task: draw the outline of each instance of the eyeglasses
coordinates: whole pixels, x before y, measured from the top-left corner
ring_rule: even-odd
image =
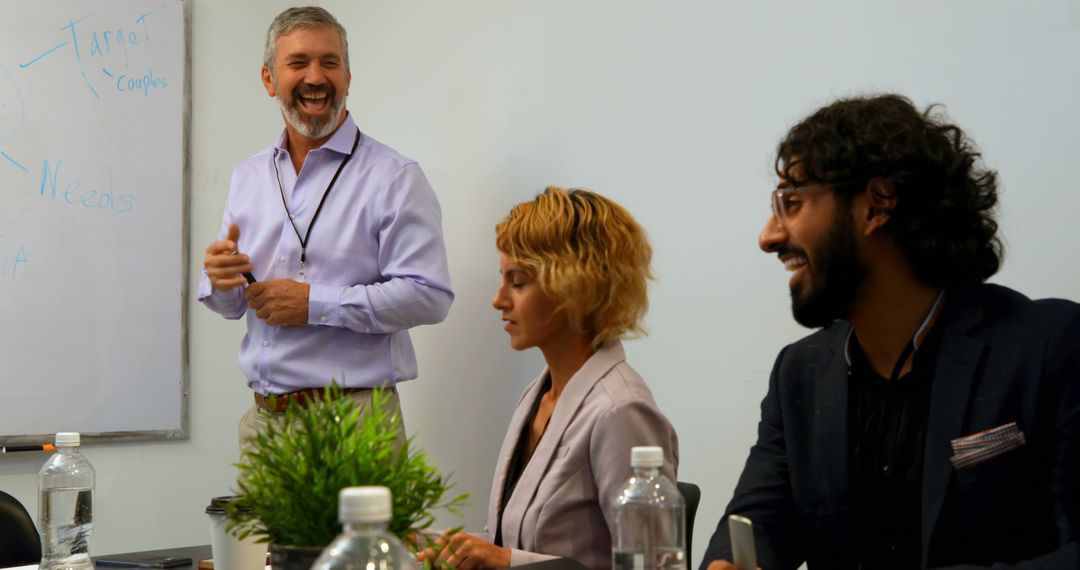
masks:
[[[794,194],[830,185],[826,183],[813,183],[802,186],[795,184],[789,186],[775,189],[771,195],[771,209],[779,227],[783,228],[786,221],[788,221],[800,204],[798,200],[793,199]]]
[[[841,186],[859,183],[859,181],[839,181],[837,182],[815,182],[801,186],[797,184],[775,189],[771,195],[771,209],[779,227],[782,228],[800,206],[801,202],[793,197],[798,193],[823,187],[829,187],[836,188]]]

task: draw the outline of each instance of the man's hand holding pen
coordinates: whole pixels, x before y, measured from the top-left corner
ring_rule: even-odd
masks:
[[[239,228],[236,224],[232,224],[229,229],[229,233],[226,239],[213,242],[207,248],[204,259],[204,267],[214,289],[221,291],[227,291],[246,285],[250,280],[242,274],[249,273],[254,269],[247,254],[238,253],[237,245],[239,238]]]

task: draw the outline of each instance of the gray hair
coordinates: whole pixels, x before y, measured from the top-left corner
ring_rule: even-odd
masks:
[[[297,28],[334,28],[338,33],[343,49],[344,63],[347,70],[349,65],[349,54],[346,30],[330,13],[321,7],[308,6],[290,8],[279,14],[272,22],[267,32],[264,54],[264,65],[273,75],[273,65],[276,59],[277,41]]]

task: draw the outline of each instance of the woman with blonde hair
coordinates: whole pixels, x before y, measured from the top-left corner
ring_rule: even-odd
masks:
[[[658,408],[645,382],[626,361],[620,338],[643,333],[641,321],[646,311],[651,248],[643,230],[623,207],[591,191],[551,187],[531,201],[516,205],[496,229],[502,280],[492,304],[501,314],[512,348],[523,350],[536,347],[543,353],[547,368],[528,385],[517,406],[501,449],[491,492],[486,530],[479,535],[465,533],[445,534],[439,558],[463,570],[514,566],[559,557],[572,558],[590,568],[610,568],[614,500],[633,472],[630,466],[630,447],[644,445],[661,446],[665,452],[664,474],[674,481],[677,462],[677,439],[674,429]]]

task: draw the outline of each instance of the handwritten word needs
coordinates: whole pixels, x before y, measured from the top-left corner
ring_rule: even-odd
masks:
[[[6,235],[0,232],[0,278],[15,279],[21,275],[25,275],[29,271],[30,259],[24,245],[13,240],[9,240]]]
[[[95,185],[82,183],[82,179],[62,176],[62,161],[56,161],[54,166],[45,158],[41,171],[41,183],[39,193],[41,197],[59,202],[101,211],[109,210],[124,214],[134,209],[136,200],[132,194],[116,194],[113,187],[112,166],[105,167],[105,182]]]
[[[116,84],[116,90],[123,92],[132,92],[136,93],[141,92],[144,96],[148,96],[152,90],[163,89],[168,87],[168,77],[155,75],[153,69],[149,69],[147,73],[140,77],[133,77],[121,74],[117,77]]]

